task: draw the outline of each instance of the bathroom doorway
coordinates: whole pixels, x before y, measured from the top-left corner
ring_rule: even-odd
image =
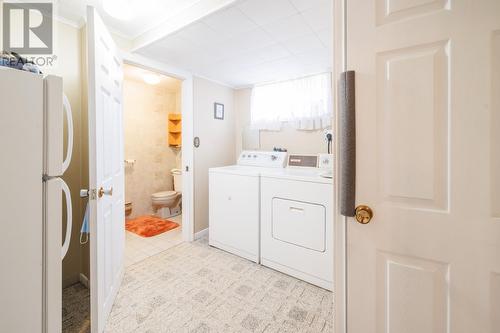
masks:
[[[125,255],[124,262],[126,267],[166,250],[182,242],[183,215],[182,184],[182,80],[129,64],[125,64],[123,90],[124,102],[123,107],[125,182]]]

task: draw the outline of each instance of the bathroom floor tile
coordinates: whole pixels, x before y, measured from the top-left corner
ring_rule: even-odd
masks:
[[[179,227],[164,233],[151,237],[143,237],[127,231],[125,233],[125,268],[147,258],[158,254],[172,247],[182,243],[182,226]],[[182,220],[182,215],[174,217],[168,219],[181,224]]]

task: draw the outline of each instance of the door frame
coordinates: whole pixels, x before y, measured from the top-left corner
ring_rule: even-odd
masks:
[[[348,218],[340,214],[340,210],[339,199],[341,190],[339,185],[340,173],[340,162],[338,158],[335,159],[335,180],[334,184],[335,195],[334,238],[334,291],[333,295],[334,303],[334,333],[347,333],[347,268],[348,255],[347,246],[347,228]],[[347,6],[347,0],[334,0],[333,11],[333,58],[333,77],[332,82],[333,90],[333,96],[339,97],[338,88],[338,80],[341,73],[347,70],[347,28],[346,24]],[[334,103],[334,156],[339,156],[340,151],[339,138],[339,102]]]
[[[182,158],[182,240],[185,242],[190,242],[194,240],[194,148],[192,144],[194,132],[193,129],[194,120],[193,111],[193,77],[191,73],[142,56],[134,53],[122,51],[121,56],[124,63],[182,80],[181,104],[182,122],[182,144],[181,148]],[[188,167],[188,171],[186,173],[186,167]]]

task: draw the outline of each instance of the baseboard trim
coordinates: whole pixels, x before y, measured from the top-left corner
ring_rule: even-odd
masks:
[[[62,287],[65,288],[70,286],[74,284],[79,282],[79,277],[78,273],[75,273],[70,276],[63,279],[62,282]]]
[[[194,234],[194,240],[197,240],[202,238],[206,236],[208,236],[209,232],[209,228],[205,228],[207,229],[204,229]]]
[[[80,283],[87,287],[88,288],[90,288],[89,283],[89,279],[82,273],[79,274],[79,279]]]

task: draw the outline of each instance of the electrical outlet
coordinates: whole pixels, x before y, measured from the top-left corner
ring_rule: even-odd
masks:
[[[331,154],[319,154],[319,168],[326,169],[332,169],[333,167],[333,155]]]

